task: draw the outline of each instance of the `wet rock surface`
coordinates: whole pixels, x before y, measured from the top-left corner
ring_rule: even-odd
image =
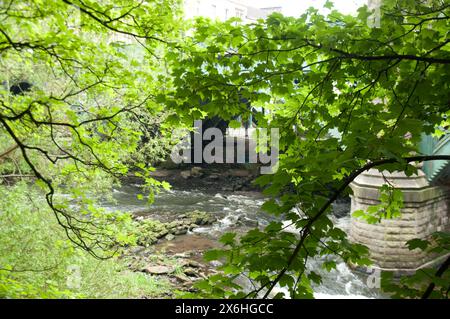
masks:
[[[137,246],[128,248],[122,256],[129,261],[128,266],[131,271],[147,273],[152,276],[165,277],[173,286],[175,291],[194,291],[193,286],[195,282],[206,278],[210,275],[216,273],[217,264],[211,264],[204,261],[203,256],[204,252],[213,248],[219,248],[219,243],[215,239],[202,235],[192,234],[192,230],[201,227],[211,227],[217,220],[217,216],[209,213],[196,210],[172,216],[174,219],[157,220],[152,218],[152,214],[146,215],[142,212],[134,216],[137,227],[135,234],[137,238]]]
[[[148,266],[148,267],[144,269],[144,271],[150,274],[157,274],[155,275],[167,274],[172,273],[174,270],[174,268],[172,267],[161,265],[158,265],[154,266]]]
[[[169,169],[160,168],[151,174],[155,179],[167,181],[176,188],[187,189],[196,189],[206,191],[213,189],[216,191],[254,191],[260,189],[252,183],[259,174],[259,168],[253,164],[246,167],[229,165],[219,166],[220,167],[212,166],[203,167],[197,166]]]
[[[216,221],[217,217],[205,212],[198,211],[194,211],[176,216],[176,220],[164,222],[150,218],[151,215],[144,216],[140,215],[135,218],[138,224],[137,230],[135,235],[137,236],[137,244],[140,246],[147,247],[156,243],[161,239],[169,241],[173,240],[175,236],[184,235],[196,228],[200,226],[210,225]]]
[[[346,197],[348,198],[340,198],[333,203],[332,206],[332,213],[335,217],[340,218],[342,218],[349,215],[350,213],[350,207],[351,205],[350,198]]]
[[[144,272],[152,276],[164,277],[173,285],[174,290],[190,292],[195,291],[193,287],[194,283],[200,280],[205,279],[210,275],[217,273],[216,267],[220,264],[209,263],[205,262],[202,257],[204,252],[210,249],[220,247],[216,241],[197,235],[186,235],[176,236],[170,241],[165,240],[149,247],[142,247],[142,246],[130,248],[125,255],[129,261],[129,269],[133,271]]]

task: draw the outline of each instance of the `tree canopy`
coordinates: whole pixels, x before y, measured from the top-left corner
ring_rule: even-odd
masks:
[[[263,205],[263,209],[275,215],[281,215],[299,230],[300,239],[285,231],[282,223],[273,223],[263,230],[254,230],[239,239],[230,234],[221,240],[230,249],[208,253],[208,259],[227,258],[224,274],[211,279],[212,286],[202,286],[207,293],[230,294],[221,285],[235,288],[232,279],[245,269],[258,288],[246,296],[256,296],[261,290],[266,298],[277,284],[286,288],[291,297],[312,297],[309,282],[320,282],[320,277],[306,266],[307,259],[318,255],[337,254],[350,263],[362,265],[369,263],[364,247],[349,243],[344,232],[333,225],[328,215],[331,204],[338,196],[350,192],[349,183],[362,172],[370,168],[404,171],[409,175],[417,171],[415,163],[433,159],[422,155],[418,147],[423,134],[443,134],[442,127],[449,114],[450,98],[448,87],[450,72],[449,4],[445,1],[386,1],[381,8],[380,27],[374,27],[368,22],[374,13],[366,7],[360,8],[356,17],[331,10],[328,15],[323,15],[313,8],[298,18],[274,14],[264,21],[243,25],[232,19],[221,24],[200,18],[193,27],[195,31],[186,41],[185,49],[168,53],[175,90],[171,95],[160,97],[176,108],[180,118],[199,100],[209,100],[200,111],[229,118],[234,114],[249,113],[238,97],[243,96],[271,111],[269,116],[259,115],[259,123],[280,129],[280,160],[277,174],[259,177],[259,183],[265,187],[265,194],[274,197]],[[333,268],[336,264],[326,263],[324,267]],[[241,292],[234,296],[247,295]]]
[[[2,86],[0,90],[0,168],[5,167],[7,157],[18,150],[18,163],[12,164],[30,173],[45,192],[46,202],[73,243],[101,258],[114,242],[131,243],[120,221],[129,222],[130,215],[104,212],[94,206],[95,194],[106,190],[132,167],[145,179],[150,192],[167,185],[149,177],[150,166],[134,157],[146,124],[158,122],[158,129],[169,132],[176,127],[191,125],[194,119],[218,116],[229,121],[238,115],[250,116],[243,98],[271,112],[256,114],[259,126],[280,129],[280,156],[277,173],[260,177],[258,183],[270,199],[263,206],[264,210],[282,218],[286,223],[272,222],[264,229],[255,229],[240,238],[230,233],[220,239],[227,249],[210,251],[205,257],[209,260],[226,259],[222,273],[198,284],[199,296],[220,297],[269,297],[276,286],[285,287],[291,298],[312,297],[311,282],[320,283],[321,277],[306,265],[309,257],[333,254],[354,265],[370,265],[366,247],[349,242],[344,231],[335,226],[329,216],[331,204],[339,197],[351,192],[349,185],[359,174],[370,168],[403,171],[409,175],[416,173],[418,162],[450,158],[422,155],[418,147],[423,134],[443,135],[450,110],[450,5],[447,0],[384,0],[380,12],[380,27],[367,23],[374,13],[364,6],[356,16],[345,15],[331,9],[326,16],[312,8],[297,18],[275,14],[251,24],[243,24],[236,18],[221,22],[200,18],[190,23],[180,23],[179,1],[81,1],[77,0],[25,1],[10,0],[0,3],[0,62]],[[248,294],[233,281],[242,272],[254,283],[255,289]],[[418,296],[431,284],[428,278],[419,289],[397,292],[402,296]],[[434,296],[446,296],[445,283],[432,278]],[[10,86],[24,82],[32,84],[29,91],[11,95]],[[286,224],[298,228],[298,235],[285,231]],[[448,251],[448,240],[441,236],[441,250]],[[329,271],[337,266],[330,260],[322,265]],[[73,212],[73,202],[82,208]],[[287,297],[281,292],[274,297]]]
[[[20,151],[19,164],[37,178],[37,182],[46,193],[47,203],[54,212],[59,224],[65,229],[68,237],[77,245],[95,254],[101,254],[116,239],[115,228],[109,229],[110,222],[120,217],[106,214],[94,208],[92,200],[96,193],[106,189],[121,176],[126,175],[141,136],[145,133],[142,127],[153,125],[152,118],[162,117],[163,106],[155,101],[155,96],[164,86],[157,76],[164,71],[159,55],[164,52],[163,46],[175,40],[178,21],[177,11],[178,1],[149,2],[127,1],[34,1],[3,1],[0,6],[1,25],[0,30],[1,79],[4,84],[1,88],[0,113],[0,138],[2,146],[0,160],[16,149]],[[9,92],[15,84],[20,82],[31,84],[29,92],[14,95]],[[71,205],[75,200],[82,208],[81,214],[95,217],[88,220],[74,213]],[[162,185],[151,179],[147,179],[149,190]],[[144,163],[136,163],[142,170],[141,174],[147,177],[148,169]]]

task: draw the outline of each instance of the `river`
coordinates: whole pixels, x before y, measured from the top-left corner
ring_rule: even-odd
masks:
[[[216,240],[223,233],[229,231],[242,231],[253,227],[266,225],[274,218],[259,210],[265,199],[259,192],[223,192],[217,193],[212,190],[207,191],[174,189],[157,194],[154,203],[150,205],[144,200],[138,200],[136,194],[141,192],[138,184],[127,184],[113,191],[114,203],[103,203],[108,209],[144,213],[152,218],[163,220],[174,220],[177,215],[196,210],[208,212],[216,216],[219,220],[212,225],[198,228],[193,231],[196,235],[203,236]],[[369,287],[366,275],[362,274],[351,269],[343,262],[338,260],[334,257],[329,256],[307,261],[309,268],[322,276],[322,284],[313,286],[315,298],[386,298],[378,289]],[[337,268],[329,272],[320,267],[325,258],[334,258],[337,263]],[[333,216],[334,222],[344,231],[348,230],[350,216],[346,216],[339,218]]]

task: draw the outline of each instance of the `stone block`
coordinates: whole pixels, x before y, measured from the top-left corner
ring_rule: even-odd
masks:
[[[449,230],[450,210],[450,191],[447,187],[430,186],[423,173],[419,169],[419,174],[411,177],[399,172],[393,173],[383,172],[383,175],[377,170],[372,169],[358,176],[351,185],[353,192],[351,199],[351,211],[365,210],[370,206],[379,204],[379,188],[386,183],[385,178],[397,188],[402,190],[404,201],[404,207],[400,218],[389,220],[383,220],[378,224],[369,224],[362,220],[352,217],[349,237],[351,241],[365,245],[369,248],[370,253],[376,267],[383,269],[401,273],[415,270],[438,259],[440,256],[426,254],[418,249],[411,251],[406,247],[406,242],[415,238],[426,238],[435,231]]]

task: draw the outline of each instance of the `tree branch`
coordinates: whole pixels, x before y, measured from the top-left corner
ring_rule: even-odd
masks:
[[[2,159],[2,158],[7,156],[8,155],[20,146],[17,144],[16,144],[12,146],[7,149],[7,150],[0,154],[0,159]]]
[[[376,161],[370,162],[350,174],[328,200],[319,210],[317,214],[311,218],[309,220],[302,230],[300,239],[289,259],[286,266],[280,271],[268,289],[263,298],[266,299],[285,273],[288,271],[298,254],[306,239],[311,231],[311,227],[327,210],[331,205],[360,174],[372,168],[387,164],[400,163],[399,159],[392,158],[390,159],[383,159]],[[450,155],[438,155],[434,156],[416,156],[403,158],[403,161],[407,163],[416,162],[420,162],[438,160],[450,160]]]
[[[450,256],[449,256],[444,263],[440,266],[435,275],[435,277],[441,277],[444,273],[450,266]],[[435,283],[433,282],[431,282],[424,293],[421,298],[424,299],[425,299],[429,298],[435,287]]]

